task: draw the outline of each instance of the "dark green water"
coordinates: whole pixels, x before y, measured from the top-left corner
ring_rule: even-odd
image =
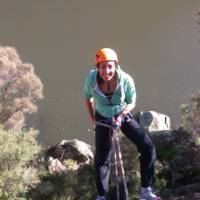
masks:
[[[87,0],[81,1],[73,0],[37,0],[33,1],[21,0],[16,1],[6,0],[0,0],[0,44],[4,46],[12,46],[16,47],[23,61],[34,64],[36,73],[43,80],[45,100],[39,104],[39,112],[28,119],[28,126],[34,126],[40,130],[39,140],[44,144],[56,144],[59,140],[77,138],[93,144],[93,133],[87,131],[91,127],[87,115],[83,95],[83,82],[87,73],[93,67],[96,49],[103,47],[110,47],[115,49],[119,55],[121,67],[134,77],[138,95],[136,110],[153,110],[164,113],[170,116],[175,124],[180,124],[180,105],[188,100],[190,94],[200,89],[199,77],[200,73],[200,44],[198,36],[199,28],[192,17],[200,4],[198,0],[153,0],[149,1],[139,0],[129,0],[121,1],[117,0],[105,1]]]

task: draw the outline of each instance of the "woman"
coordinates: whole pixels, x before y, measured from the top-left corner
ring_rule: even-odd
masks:
[[[131,111],[134,109],[136,100],[136,92],[134,82],[131,76],[122,71],[118,63],[118,57],[114,50],[108,48],[104,48],[97,51],[96,58],[96,69],[91,70],[85,81],[84,90],[87,107],[91,121],[95,127],[95,146],[96,150],[95,157],[95,176],[98,193],[97,200],[105,200],[105,194],[108,189],[108,181],[110,173],[110,163],[107,162],[109,153],[111,149],[111,139],[109,133],[109,128],[98,124],[97,122],[108,124],[114,119],[116,123],[120,127],[122,131],[136,146],[141,155],[140,157],[141,179],[141,184],[140,199],[145,200],[154,200],[158,199],[156,195],[152,193],[151,185],[155,182],[155,163],[156,157],[155,148],[152,142],[138,124],[134,118]]]

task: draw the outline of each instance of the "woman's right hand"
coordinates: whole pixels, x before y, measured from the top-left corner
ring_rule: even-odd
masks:
[[[123,116],[124,115],[120,114],[116,117],[115,121],[117,126],[121,127],[123,118]]]

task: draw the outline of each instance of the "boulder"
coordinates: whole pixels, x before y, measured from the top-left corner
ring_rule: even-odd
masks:
[[[48,168],[51,174],[52,173],[57,173],[61,175],[61,174],[65,172],[67,168],[60,162],[61,161],[57,159],[53,159],[51,156],[49,159],[49,164]]]
[[[169,200],[199,200],[200,198],[200,193],[195,193],[191,194],[183,195],[176,197],[170,197]]]
[[[138,113],[138,120],[140,125],[146,130],[150,132],[154,131],[158,131],[169,130],[171,129],[170,121],[170,117],[166,115],[159,113],[158,113],[154,111],[142,111]]]
[[[52,156],[53,158],[57,158],[62,161],[65,159],[71,159],[77,162],[77,164],[85,164],[89,163],[93,160],[94,156],[93,151],[90,145],[82,141],[75,139],[71,140],[63,140],[55,146],[50,148],[47,152],[47,156]]]

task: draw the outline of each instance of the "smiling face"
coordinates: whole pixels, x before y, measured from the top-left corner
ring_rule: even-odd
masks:
[[[103,61],[105,62],[100,62],[98,65],[99,72],[100,76],[104,81],[108,81],[112,80],[113,76],[114,78],[116,67],[116,65],[114,61]]]

